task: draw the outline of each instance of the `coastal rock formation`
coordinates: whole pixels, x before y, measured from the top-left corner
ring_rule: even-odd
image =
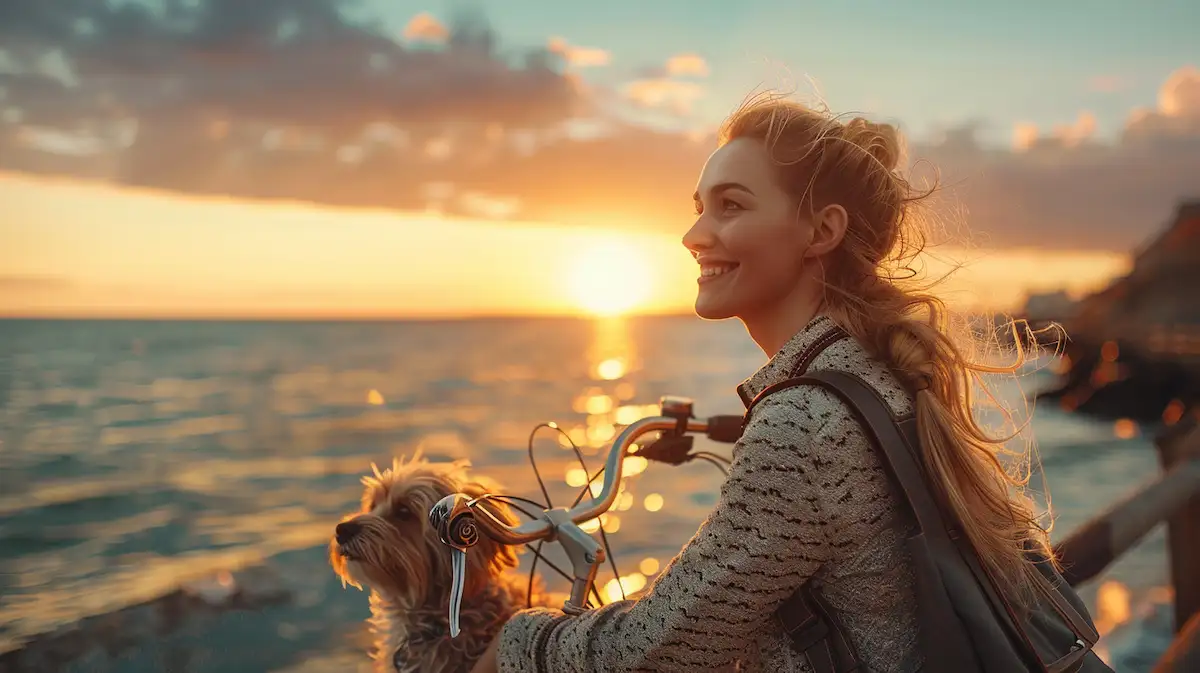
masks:
[[[51,673],[62,670],[107,670],[107,664],[124,653],[223,613],[238,610],[254,610],[288,601],[291,595],[269,566],[254,566],[234,572],[225,572],[182,585],[170,592],[151,600],[115,611],[90,617],[32,638],[18,649],[0,654],[0,673]]]
[[[1042,398],[1057,398],[1064,408],[1108,418],[1129,419],[1133,421],[1173,423],[1195,408],[1200,398],[1200,199],[1181,203],[1171,224],[1157,237],[1136,254],[1131,271],[1102,290],[1081,300],[1068,315],[1060,318],[1070,337],[1065,349],[1066,372],[1060,388],[1041,394]]]

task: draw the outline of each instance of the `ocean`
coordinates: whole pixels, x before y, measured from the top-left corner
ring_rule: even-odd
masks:
[[[500,319],[427,322],[350,322],[0,321],[0,653],[38,633],[151,598],[184,581],[246,564],[264,563],[278,572],[294,598],[286,604],[230,614],[155,640],[107,664],[93,657],[71,671],[234,673],[365,670],[367,595],[341,585],[330,569],[325,552],[334,524],[358,505],[361,475],[419,449],[434,459],[464,458],[517,495],[540,496],[525,454],[532,426],[555,420],[583,446],[594,467],[616,424],[651,413],[662,394],[692,396],[699,416],[742,411],[733,387],[763,363],[763,356],[736,323],[707,323],[688,316],[625,319]],[[1047,405],[1035,409],[1032,422],[1053,501],[1058,539],[1158,473],[1157,457],[1146,434],[1062,412]],[[605,523],[625,586],[643,586],[679,550],[714,504],[722,476],[706,463],[676,467],[654,464],[629,479],[623,505]],[[1164,532],[1160,526],[1100,578],[1081,589],[1105,635],[1102,651],[1117,671],[1147,671],[1170,641],[1170,615]],[[534,445],[556,503],[573,496],[571,452],[548,431]],[[1000,386],[1007,400],[1047,385],[1053,375],[1044,367]],[[612,591],[610,572],[599,578]],[[728,446],[703,446],[727,454]]]

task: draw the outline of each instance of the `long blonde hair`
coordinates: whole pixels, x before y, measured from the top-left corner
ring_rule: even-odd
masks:
[[[1013,435],[992,438],[973,414],[973,386],[988,390],[980,374],[1013,373],[1024,365],[1025,356],[1018,343],[1013,364],[999,368],[968,360],[962,340],[953,337],[946,304],[926,287],[908,287],[896,269],[906,269],[925,245],[915,208],[934,191],[917,189],[898,170],[903,148],[896,128],[855,117],[848,122],[771,93],[752,97],[727,119],[719,134],[720,145],[741,137],[763,142],[775,164],[780,184],[794,196],[800,216],[833,203],[844,207],[850,218],[843,244],[823,260],[825,292],[824,312],[888,366],[914,394],[922,459],[940,497],[949,505],[958,523],[1004,591],[1018,605],[1027,606],[1038,572],[1024,551],[1029,543],[1052,560],[1047,531],[1040,525],[1032,502],[1022,494],[1029,478],[1028,461],[1020,461],[1017,470],[1000,459]]]

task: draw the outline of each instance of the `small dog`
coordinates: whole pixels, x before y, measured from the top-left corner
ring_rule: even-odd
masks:
[[[478,544],[468,550],[459,635],[450,639],[448,617],[452,575],[450,548],[442,543],[428,521],[428,511],[442,498],[458,491],[473,497],[500,492],[489,480],[468,476],[468,462],[430,463],[418,454],[406,462],[395,459],[391,468],[381,472],[373,463],[373,475],[362,478],[365,487],[360,511],[346,517],[337,525],[330,546],[330,564],[346,585],[370,589],[371,624],[375,642],[374,656],[376,671],[437,673],[468,672],[512,614],[527,606],[527,579],[508,572],[518,565],[517,548],[499,544],[481,533]],[[509,509],[497,501],[486,505],[494,515],[513,526],[518,522]],[[546,600],[539,583],[534,584],[533,605],[544,605]]]

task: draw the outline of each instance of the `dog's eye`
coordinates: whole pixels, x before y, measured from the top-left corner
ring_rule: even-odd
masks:
[[[411,509],[404,505],[396,505],[391,510],[391,518],[398,521],[410,521],[414,519],[414,515]]]

